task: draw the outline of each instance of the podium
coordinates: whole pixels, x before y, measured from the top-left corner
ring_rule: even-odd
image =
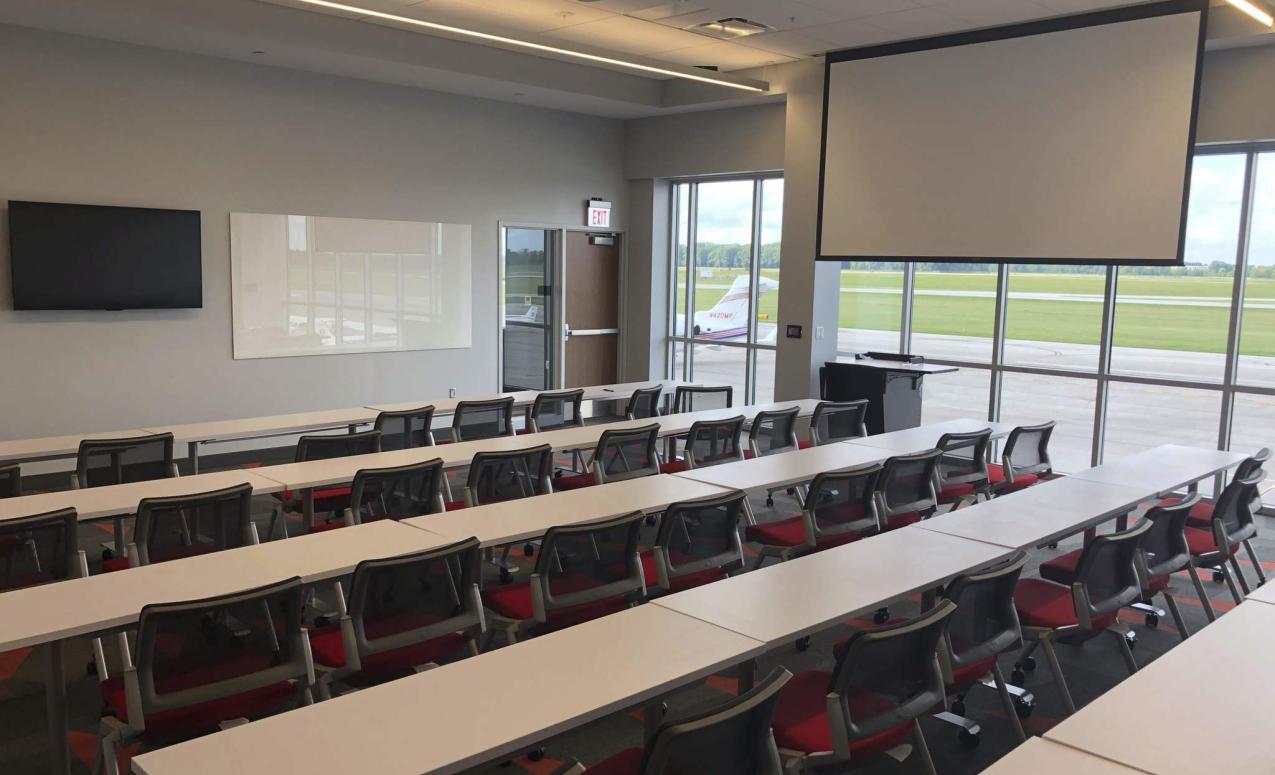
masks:
[[[833,401],[869,400],[869,406],[865,421],[870,435],[916,427],[921,424],[922,410],[922,385],[925,375],[959,371],[956,367],[926,365],[920,356],[867,353],[856,357],[855,362],[827,362],[820,370],[821,399]]]

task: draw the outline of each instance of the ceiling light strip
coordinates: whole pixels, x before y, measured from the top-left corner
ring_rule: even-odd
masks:
[[[326,0],[293,0],[308,5],[340,11],[497,43],[637,70],[649,73],[697,81],[747,91],[764,93],[769,89],[706,75],[701,75],[599,55],[542,44],[399,15]]]
[[[1264,25],[1268,27],[1275,26],[1275,17],[1261,6],[1249,0],[1227,0],[1231,5]]]

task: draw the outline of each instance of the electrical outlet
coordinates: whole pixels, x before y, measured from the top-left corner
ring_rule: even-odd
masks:
[[[454,388],[449,388],[449,392],[448,397],[451,398],[455,398],[456,396],[456,389]]]
[[[824,340],[824,326],[815,326],[815,340]]]

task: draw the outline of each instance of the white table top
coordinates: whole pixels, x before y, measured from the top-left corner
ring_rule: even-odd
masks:
[[[142,429],[132,429],[122,431],[28,439],[0,441],[0,463],[9,461],[34,460],[76,456],[80,442],[87,439],[103,439],[137,437],[149,435],[153,432]]]
[[[248,483],[252,485],[254,494],[266,494],[283,491],[284,485],[250,470],[229,470],[189,476],[91,488],[42,493],[0,500],[0,521],[32,515],[69,507],[75,507],[81,521],[135,513],[142,498],[193,495]]]
[[[542,535],[551,527],[598,520],[638,511],[651,512],[662,510],[674,502],[723,494],[723,489],[675,476],[659,475],[477,507],[407,519],[402,523],[440,535],[450,541],[458,541],[475,535],[487,546],[517,542]]]
[[[1251,592],[1247,597],[1248,600],[1252,600],[1270,604],[1275,604],[1275,580],[1271,580]]]
[[[756,490],[808,482],[820,473],[874,463],[885,460],[889,454],[879,449],[842,443],[833,443],[811,448],[685,471],[677,474],[678,476],[731,489]]]
[[[1007,436],[1016,427],[1013,423],[993,422],[968,418],[963,418],[849,440],[844,443],[861,445],[885,449],[897,455],[920,453],[935,448],[940,438],[946,433],[963,433],[983,430],[991,428],[995,439]]]
[[[304,772],[316,775],[374,772],[380,775],[450,774],[505,756],[569,729],[635,705],[759,654],[763,647],[755,641],[655,606],[645,605],[475,657],[202,738],[146,753],[132,760],[134,768],[144,775],[194,775]],[[512,703],[508,694],[488,687],[516,687],[521,700]]]
[[[556,389],[549,391],[538,391],[530,390],[459,398],[413,401],[373,405],[367,407],[377,411],[403,411],[429,405],[434,406],[436,416],[454,412],[457,404],[464,400],[474,401],[508,397],[515,398],[515,406],[524,406],[532,404],[540,392],[556,392]],[[652,381],[622,383],[584,387],[584,401],[610,400],[627,400],[635,390],[660,385],[664,391],[671,393],[678,385],[704,384],[702,383],[691,383],[675,380],[656,380]]]
[[[1069,477],[1065,477],[1041,483],[1025,490],[936,516],[917,524],[924,529],[1016,549],[1030,549],[1073,534],[1128,512],[1147,499],[1148,493],[1141,489]]]
[[[983,771],[981,775],[1023,775],[1027,773],[1034,775],[1140,775],[1140,771],[1040,737],[1031,737]]]
[[[1161,494],[1168,493],[1236,466],[1248,457],[1248,453],[1211,450],[1175,444],[1166,444],[1135,454],[1114,459],[1100,466],[1076,473],[1074,477],[1130,486]]]
[[[1275,737],[1271,733],[1267,688],[1275,677],[1275,665],[1268,645],[1275,641],[1275,606],[1249,601],[1238,606],[1152,662],[1049,731],[1046,738],[1158,775],[1194,775],[1201,772],[1258,774],[1275,772]]]
[[[193,423],[163,426],[148,426],[145,430],[155,433],[173,432],[177,442],[227,440],[259,437],[263,435],[298,433],[374,422],[377,412],[365,407],[350,408],[305,412],[280,415]]]
[[[25,647],[127,625],[135,621],[146,604],[192,600],[253,588],[297,576],[308,583],[348,574],[364,559],[386,557],[443,546],[450,542],[434,534],[389,521],[377,522],[257,545],[8,592],[0,595],[0,651]]]
[[[963,572],[987,566],[1013,554],[1009,549],[920,529],[910,526],[790,561],[661,598],[651,603],[684,613],[774,646],[821,630],[855,614],[877,608],[884,603],[932,587]]]

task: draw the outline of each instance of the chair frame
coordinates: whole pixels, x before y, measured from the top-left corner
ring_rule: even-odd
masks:
[[[82,489],[88,487],[88,459],[91,455],[104,453],[121,452],[133,447],[162,442],[164,447],[164,462],[168,472],[166,478],[176,478],[181,475],[174,457],[174,434],[168,433],[138,436],[80,440],[76,458],[76,469],[71,475],[71,489]],[[125,514],[113,517],[114,551],[122,556],[127,550],[124,526]],[[118,456],[113,455],[114,465],[119,466]]]
[[[1169,557],[1156,560],[1145,550],[1137,552],[1137,568],[1144,593],[1144,606],[1152,609],[1149,613],[1159,616],[1164,613],[1152,607],[1154,595],[1150,588],[1151,579],[1168,575],[1171,583],[1161,591],[1182,640],[1190,637],[1190,632],[1183,619],[1172,591],[1171,580],[1172,574],[1186,569],[1198,591],[1202,590],[1197,571],[1192,562],[1185,535],[1185,529],[1191,510],[1201,499],[1197,492],[1174,504],[1153,506],[1143,517],[1153,524],[1149,534],[1153,534],[1158,530],[1163,530],[1174,547],[1174,553]],[[1207,595],[1201,597],[1203,606],[1208,607]]]
[[[744,446],[742,442],[743,426],[746,420],[745,416],[741,414],[735,417],[721,420],[700,420],[693,423],[687,431],[682,460],[686,464],[688,469],[704,468],[745,459]],[[688,450],[692,447],[693,441],[701,430],[711,428],[733,426],[732,433],[735,440],[736,454],[733,458],[720,460],[710,463],[699,463],[696,459]],[[670,444],[674,440],[670,436]]]
[[[538,393],[530,406],[526,409],[525,422],[527,429],[532,433],[542,432],[538,418],[545,402],[551,400],[565,400],[573,405],[575,421],[564,423],[562,427],[581,427],[585,425],[581,410],[584,394],[584,388],[550,391],[543,391]]]
[[[943,454],[936,469],[937,484],[936,491],[940,494],[947,485],[969,484],[974,487],[973,500],[968,502],[976,503],[982,498],[992,499],[993,495],[988,464],[988,455],[991,444],[992,428],[982,430],[962,433],[946,433],[941,436],[936,446]],[[943,461],[949,453],[972,448],[972,461],[979,468],[976,472],[945,477],[943,471]],[[967,504],[968,496],[963,496],[952,502],[955,509]]]
[[[1043,479],[1052,478],[1054,473],[1048,447],[1057,423],[1050,421],[1036,425],[1015,427],[1008,436],[1003,450],[1001,463],[1005,478],[1000,490],[1007,489],[1018,476],[1029,474],[1036,474]],[[1022,435],[1034,432],[1043,432],[1038,447],[1038,453],[1042,462],[1031,466],[1015,468],[1011,460],[1012,454]]]
[[[152,517],[155,511],[176,508],[194,508],[207,503],[237,498],[242,519],[242,539],[247,546],[260,544],[255,524],[251,518],[250,504],[253,492],[252,483],[246,483],[217,490],[188,495],[144,498],[140,501],[134,523],[133,536],[127,547],[127,556],[131,568],[152,564],[149,554],[148,539],[155,528]]]
[[[866,416],[869,404],[869,399],[840,402],[828,401],[820,401],[816,406],[810,420],[810,434],[811,440],[815,446],[841,441],[850,438],[861,438],[869,435],[866,424]],[[820,436],[818,431],[819,423],[825,413],[836,413],[856,412],[858,416],[858,433],[854,436],[829,438],[825,439]]]
[[[1205,567],[1213,569],[1221,575],[1226,582],[1236,604],[1242,603],[1244,599],[1236,585],[1237,580],[1245,596],[1252,590],[1239,563],[1237,553],[1232,551],[1232,546],[1242,546],[1255,568],[1260,568],[1260,562],[1250,541],[1256,534],[1256,527],[1253,521],[1252,503],[1265,476],[1265,469],[1258,467],[1245,478],[1235,477],[1225,487],[1215,503],[1211,528],[1216,551],[1191,556],[1191,568]],[[1192,577],[1210,623],[1216,619],[1216,615],[1197,577]],[[1224,516],[1227,509],[1234,508],[1239,524],[1237,531],[1228,534]]]
[[[435,446],[435,440],[432,428],[435,411],[434,405],[428,404],[414,409],[391,411],[383,411],[379,412],[372,428],[383,433],[386,422],[391,419],[404,419],[409,420],[417,418],[424,418],[426,444],[419,446]]]
[[[603,484],[659,474],[659,454],[658,450],[659,434],[661,427],[658,422],[635,428],[610,429],[603,431],[595,448],[590,465],[596,484]],[[647,435],[647,444],[648,458],[645,465],[633,471],[620,474],[605,472],[603,463],[605,450],[618,439],[623,443],[626,438],[634,438]]]
[[[683,413],[695,410],[689,410],[684,407],[688,396],[720,394],[724,393],[726,397],[726,409],[733,408],[733,386],[678,385],[675,390],[673,404],[670,413],[675,414]]]
[[[274,537],[277,524],[282,534],[281,538],[289,538],[286,514],[296,513],[299,507],[306,533],[311,532],[315,517],[313,493],[316,487],[307,487],[291,494],[295,497],[290,501],[280,500],[274,505],[267,532],[268,536]],[[381,431],[377,429],[341,434],[311,434],[302,436],[298,439],[293,461],[300,463],[323,458],[310,458],[310,448],[352,441],[375,440],[374,449],[369,452],[359,454],[372,454],[380,452]],[[342,514],[343,520],[345,516],[344,510]]]
[[[879,479],[876,496],[878,500],[879,530],[884,531],[888,529],[890,517],[913,512],[920,512],[923,520],[935,514],[939,505],[936,483],[938,469],[942,451],[936,448],[925,452],[894,456],[884,461]],[[886,500],[885,492],[889,476],[894,466],[908,463],[925,461],[930,460],[933,466],[933,472],[928,485],[930,493],[929,498],[891,506]]]
[[[728,578],[744,567],[743,545],[739,534],[738,523],[732,533],[732,547],[727,551],[681,565],[675,569],[669,554],[669,545],[672,541],[675,521],[670,515],[686,510],[693,510],[736,503],[740,504],[739,514],[742,520],[747,512],[747,494],[739,490],[673,503],[666,508],[661,518],[655,542],[651,550],[655,559],[657,579],[644,579],[650,594],[655,595],[671,589],[676,579],[719,567]]]
[[[433,514],[445,512],[445,503],[449,493],[444,468],[444,462],[440,457],[425,461],[401,466],[368,469],[361,469],[356,472],[351,488],[350,506],[345,513],[345,522],[348,527],[363,523],[362,516],[363,492],[370,481],[405,474],[428,473],[429,469],[435,469],[435,496],[432,510],[425,514]]]
[[[659,405],[663,388],[660,384],[647,388],[640,388],[633,391],[626,404],[625,415],[625,420],[647,419],[651,417],[660,417],[663,413]],[[638,417],[636,411],[639,403],[647,396],[653,396],[652,400],[653,414],[649,416],[645,415]]]
[[[881,525],[880,500],[877,494],[877,485],[885,464],[879,462],[820,473],[806,487],[808,495],[803,499],[801,512],[805,533],[805,543],[794,546],[786,546],[762,544],[754,561],[753,569],[760,568],[768,557],[777,557],[781,562],[818,550],[818,538],[822,535],[815,512],[818,495],[823,489],[828,479],[843,479],[847,477],[873,477],[866,501],[867,512],[862,520],[846,524],[845,529],[832,534],[837,535],[847,532],[879,530]]]
[[[460,443],[467,440],[476,440],[463,438],[461,429],[465,410],[479,410],[501,408],[507,430],[497,436],[513,436],[517,434],[513,423],[515,398],[510,396],[489,399],[477,400],[467,400],[458,402],[453,412],[450,433],[452,443]]]

